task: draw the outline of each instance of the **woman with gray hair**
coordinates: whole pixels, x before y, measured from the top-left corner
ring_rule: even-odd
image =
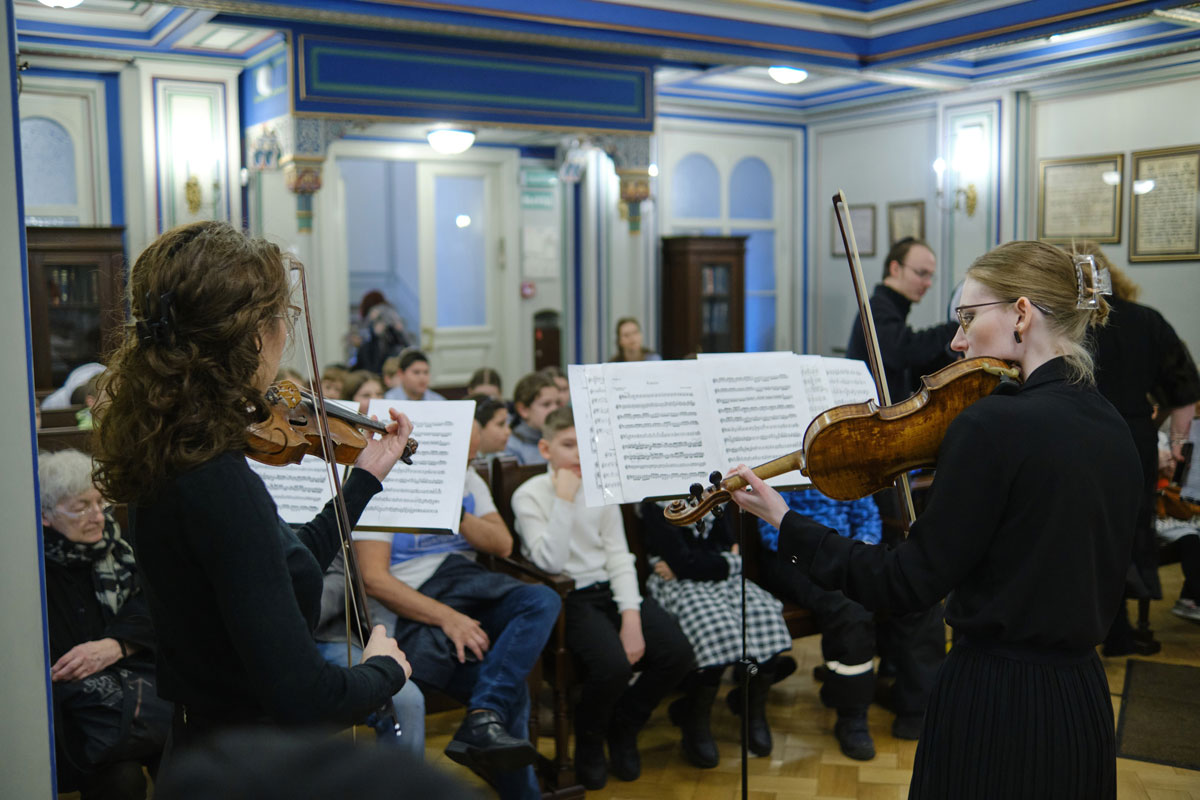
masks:
[[[92,458],[74,449],[39,455],[47,609],[60,791],[79,789],[83,800],[98,798],[146,798],[146,784],[143,765],[156,769],[171,712],[169,706],[158,699],[153,690],[153,631],[146,605],[137,585],[133,552],[104,506],[102,496],[92,481]],[[135,718],[122,726],[126,692],[134,691]],[[162,710],[157,727],[147,711]]]

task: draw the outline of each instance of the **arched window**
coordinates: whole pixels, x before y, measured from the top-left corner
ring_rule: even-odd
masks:
[[[738,162],[731,173],[729,189],[729,198],[730,218],[737,219],[769,220],[773,218],[773,179],[769,168],[764,161],[756,157],[746,157]]]
[[[28,117],[21,120],[22,170],[26,206],[74,206],[78,203],[77,182],[74,143],[68,131],[59,123],[44,117]]]
[[[719,172],[711,159],[699,153],[690,153],[682,158],[675,167],[672,175],[671,194],[673,201],[673,216],[683,218],[717,218],[721,216],[720,205],[721,189]]]

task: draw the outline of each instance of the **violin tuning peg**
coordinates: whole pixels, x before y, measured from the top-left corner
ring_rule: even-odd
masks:
[[[697,502],[702,499],[704,488],[699,482],[691,484],[689,491],[691,495]]]
[[[722,473],[718,470],[714,470],[714,471],[710,473],[709,478],[710,483],[715,487],[718,487],[723,479]]]
[[[725,510],[723,505],[715,505],[712,510],[713,516],[717,519],[723,518]]]

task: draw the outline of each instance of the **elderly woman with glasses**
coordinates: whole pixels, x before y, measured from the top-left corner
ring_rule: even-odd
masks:
[[[977,259],[967,273],[953,348],[969,357],[994,356],[1017,365],[1024,380],[1019,387],[1007,385],[970,406],[951,423],[939,449],[935,486],[907,539],[893,547],[857,543],[791,510],[778,494],[743,466],[738,468],[753,490],[734,492],[736,502],[781,529],[778,554],[822,587],[841,590],[868,608],[911,611],[930,607],[948,594],[945,617],[958,636],[936,678],[916,752],[909,800],[936,798],[1116,798],[1114,719],[1106,674],[1096,651],[1121,600],[1139,499],[1137,452],[1125,421],[1095,387],[1085,336],[1108,315],[1108,303],[1091,288],[1099,285],[1097,270],[1083,267],[1061,250],[1039,242],[1010,242]]]
[[[119,527],[108,514],[92,479],[92,462],[89,456],[71,449],[38,457],[51,665],[50,674],[54,687],[60,789],[78,788],[84,798],[144,798],[147,790],[142,764],[155,768],[160,751],[152,748],[140,757],[90,763],[86,737],[74,718],[75,703],[65,699],[71,682],[85,681],[111,666],[140,662],[143,669],[152,670],[153,631],[146,605],[136,583],[136,568],[131,547],[121,536]]]

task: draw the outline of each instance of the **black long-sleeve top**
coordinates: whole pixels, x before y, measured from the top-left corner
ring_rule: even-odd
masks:
[[[791,511],[783,519],[779,550],[826,589],[838,589],[870,609],[886,607],[904,611],[927,608],[949,592],[945,619],[958,631],[975,640],[1061,650],[1091,647],[1102,641],[1122,596],[1138,505],[1140,464],[1127,425],[1108,401],[1091,388],[1068,383],[1062,358],[1041,365],[1018,390],[998,391],[967,408],[950,425],[938,454],[937,475],[926,509],[914,523],[908,539],[894,548],[860,544]]]
[[[729,577],[729,562],[720,554],[730,550],[733,541],[729,533],[727,520],[734,515],[728,514],[717,520],[708,517],[706,522],[710,525],[707,536],[696,535],[693,526],[676,526],[666,521],[662,508],[655,501],[644,501],[641,507],[645,544],[648,554],[662,558],[677,578],[701,581],[722,581]]]
[[[147,651],[152,650],[154,645],[154,632],[145,598],[140,590],[132,593],[115,615],[97,599],[91,563],[61,564],[46,558],[45,565],[47,614],[51,664],[74,647],[85,642],[111,638]],[[49,527],[44,531],[44,536],[62,536]]]
[[[228,452],[170,481],[155,497],[130,508],[131,536],[159,643],[158,672],[160,694],[211,721],[241,722],[267,718],[283,724],[360,721],[401,687],[406,679],[401,666],[391,658],[379,656],[351,668],[330,665],[321,656],[311,636],[319,617],[324,571],[340,548],[333,501],[310,523],[295,531],[283,521],[261,479],[249,468],[242,454]],[[345,483],[345,501],[353,522],[371,497],[382,489],[378,480],[364,470],[354,470]]]
[[[918,387],[920,376],[936,371],[952,362],[953,358],[948,348],[957,330],[957,323],[944,323],[916,332],[906,322],[913,303],[900,293],[881,283],[876,286],[869,302],[878,338],[891,402],[897,403],[912,395]],[[869,362],[860,313],[855,318],[845,357]]]
[[[1154,394],[1157,400],[1169,409],[1177,408],[1200,400],[1200,378],[1195,364],[1173,328],[1155,309],[1130,301],[1110,297],[1111,310],[1107,324],[1095,331],[1093,342],[1096,364],[1096,381],[1098,390],[1127,418],[1150,419],[1153,409],[1147,395]]]

